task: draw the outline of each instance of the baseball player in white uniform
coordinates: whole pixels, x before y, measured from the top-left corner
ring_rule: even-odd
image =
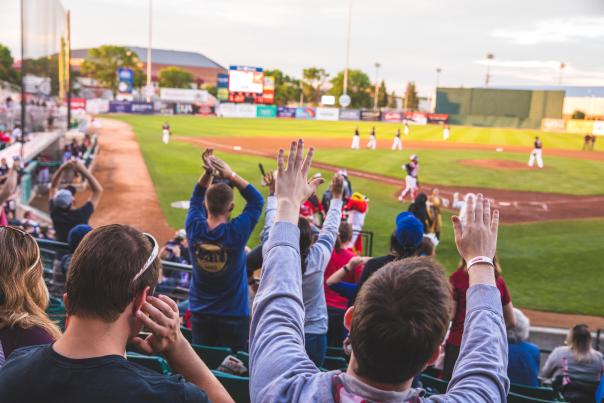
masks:
[[[170,127],[170,125],[166,122],[165,122],[162,127],[162,139],[163,143],[167,145],[169,142],[171,134]]]
[[[542,143],[539,137],[536,137],[534,143],[534,148],[531,153],[530,156],[528,164],[529,167],[533,167],[536,160],[538,168],[543,168],[544,164],[543,165],[542,152]]]
[[[360,134],[358,128],[356,126],[353,137],[352,144],[351,148],[354,150],[359,150],[360,148]]]
[[[445,124],[443,128],[443,140],[447,141],[450,136],[450,129],[448,124]]]
[[[414,154],[410,156],[410,162],[401,166],[407,173],[405,180],[405,188],[399,197],[399,201],[404,201],[405,197],[409,194],[412,202],[417,195],[418,191],[418,182],[419,164],[419,160],[418,156]]]
[[[401,150],[404,148],[403,147],[401,139],[401,133],[400,129],[397,129],[397,131],[393,140],[392,149],[393,150]]]
[[[409,125],[407,120],[405,120],[404,123],[404,135],[407,136],[409,135]]]
[[[370,149],[375,150],[377,145],[376,138],[375,127],[373,127],[371,132],[370,133],[370,139],[366,147],[366,148]]]

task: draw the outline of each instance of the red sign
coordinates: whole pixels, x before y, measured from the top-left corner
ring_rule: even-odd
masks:
[[[434,114],[430,113],[427,115],[428,123],[446,123],[448,120],[448,114]]]
[[[71,98],[70,104],[72,110],[78,110],[76,109],[86,110],[86,99],[84,98]]]

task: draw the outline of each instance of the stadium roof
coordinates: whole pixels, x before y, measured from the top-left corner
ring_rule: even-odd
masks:
[[[153,63],[165,65],[187,66],[191,67],[214,68],[226,69],[222,66],[204,55],[200,53],[183,51],[159,49],[152,48],[152,59]],[[136,53],[137,53],[141,61],[146,62],[147,60],[147,48],[131,46],[127,47]],[[75,58],[86,59],[88,55],[88,49],[74,49],[72,52],[72,57]]]

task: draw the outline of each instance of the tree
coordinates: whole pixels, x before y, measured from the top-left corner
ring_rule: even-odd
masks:
[[[396,95],[394,91],[392,91],[388,99],[388,108],[393,109],[397,108],[397,99]]]
[[[373,104],[373,87],[367,74],[360,70],[348,70],[348,94],[351,99],[351,108],[370,108]],[[327,92],[335,96],[339,103],[339,98],[343,93],[344,72],[340,72],[337,76],[333,77],[330,81],[333,87]]]
[[[14,60],[11,53],[9,48],[1,44],[0,45],[0,81],[5,81],[12,84],[19,84],[19,75],[15,69],[13,68]]]
[[[409,82],[406,88],[404,98],[404,109],[410,111],[414,111],[418,109],[419,104],[419,100],[418,96],[414,82]]]
[[[573,119],[584,120],[586,117],[586,113],[580,110],[575,110],[572,115],[571,118]]]
[[[301,92],[301,84],[299,79],[296,79],[285,74],[279,69],[273,70],[265,70],[263,75],[274,77],[275,83],[275,105],[283,106],[299,101]]]
[[[82,74],[93,78],[102,85],[116,92],[118,83],[117,74],[118,67],[125,67],[133,69],[134,73],[134,87],[142,87],[147,79],[142,69],[143,65],[136,53],[125,47],[110,45],[103,45],[99,47],[90,49],[88,55],[88,59],[83,62],[80,69]]]
[[[387,106],[388,106],[388,95],[384,80],[382,80],[380,85],[378,88],[378,95],[377,104],[378,108],[383,108]]]
[[[303,69],[303,83],[302,90],[304,95],[304,99],[311,103],[318,104],[324,92],[323,87],[329,75],[323,68],[312,67]]]
[[[193,74],[187,71],[177,67],[171,66],[163,68],[159,71],[159,86],[169,88],[191,88],[194,78]]]
[[[204,84],[202,87],[204,90],[209,91],[207,92],[215,97],[217,96],[217,86]]]

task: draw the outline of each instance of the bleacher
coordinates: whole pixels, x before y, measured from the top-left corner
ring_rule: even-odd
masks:
[[[249,354],[241,351],[233,351],[227,347],[216,347],[191,344],[194,350],[204,361],[231,395],[238,402],[249,402],[249,376],[238,376],[218,371],[218,368],[227,356],[232,355],[241,360],[249,370]],[[563,402],[562,397],[550,387],[534,387],[511,384],[508,402],[516,403],[521,402]],[[52,263],[56,256],[65,253],[69,250],[68,245],[60,242],[44,240],[38,240],[41,252],[44,269],[44,278],[49,287],[52,283]],[[127,351],[127,359],[156,372],[167,375],[173,373],[165,359],[159,356],[150,356],[131,351]],[[348,365],[348,357],[342,348],[328,347],[322,371],[339,370],[345,371]],[[437,371],[429,369],[420,375],[420,380],[423,388],[427,391],[427,395],[446,393],[448,382],[437,377]],[[47,311],[50,317],[54,320],[64,329],[65,321],[65,310],[62,300],[56,297],[52,297]],[[158,286],[156,289],[180,302],[186,297],[189,290],[181,286]],[[175,271],[192,273],[191,266],[162,261],[163,272]],[[192,336],[191,330],[183,327],[181,330],[186,339],[192,344]]]

